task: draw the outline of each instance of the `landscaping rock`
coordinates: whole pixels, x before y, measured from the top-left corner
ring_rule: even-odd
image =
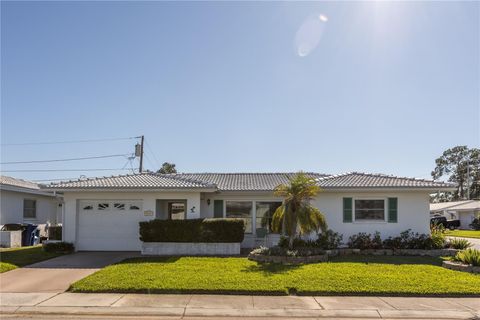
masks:
[[[480,273],[480,267],[476,267],[469,265],[464,264],[459,262],[451,261],[443,261],[442,266],[448,269],[454,270],[456,271],[460,271],[472,273]]]

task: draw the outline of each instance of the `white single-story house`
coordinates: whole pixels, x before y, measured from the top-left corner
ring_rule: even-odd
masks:
[[[444,202],[438,203],[434,203],[430,204],[430,215],[439,215],[444,216],[451,220],[460,220],[460,229],[471,229],[470,225],[475,218],[480,217],[480,200],[464,200],[460,201]]]
[[[28,181],[5,176],[0,176],[0,225],[11,224],[44,224],[48,222],[52,224],[61,223],[62,209],[62,197],[50,190],[41,189],[41,185]]]
[[[245,238],[241,246],[250,248],[266,243],[270,245],[278,241],[279,236],[271,233],[266,237],[262,222],[268,220],[269,212],[273,212],[281,203],[282,199],[274,196],[273,190],[280,184],[285,183],[296,173],[195,173],[160,174],[144,173],[63,182],[49,185],[48,189],[63,193],[64,197],[63,218],[63,240],[74,243],[77,250],[105,250],[140,251],[139,222],[154,219],[184,219],[234,217],[243,218],[246,223]],[[322,191],[312,202],[325,215],[329,228],[344,235],[345,242],[351,235],[361,232],[373,233],[378,230],[383,237],[394,236],[407,229],[421,233],[429,233],[429,194],[438,190],[449,191],[454,188],[451,184],[426,180],[354,172],[337,175],[328,175],[316,173],[305,173],[311,178],[316,180]]]

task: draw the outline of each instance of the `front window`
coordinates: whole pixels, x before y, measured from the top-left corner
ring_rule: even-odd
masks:
[[[23,217],[27,219],[35,219],[36,217],[36,200],[24,199],[23,206]]]
[[[377,199],[373,200],[369,199],[360,199],[355,201],[355,221],[370,220],[378,220],[385,221],[385,200],[381,199]]]
[[[271,222],[272,224],[272,219],[273,215],[277,209],[281,206],[282,202],[256,202],[256,228],[268,228],[269,233],[273,232]]]
[[[226,201],[226,218],[240,218],[244,220],[245,224],[245,233],[252,233],[252,213],[253,205],[251,201]]]

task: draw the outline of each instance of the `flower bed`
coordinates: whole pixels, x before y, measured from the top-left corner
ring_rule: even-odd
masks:
[[[450,256],[455,256],[459,250],[451,249],[434,249],[430,250],[414,249],[365,249],[365,250],[345,248],[346,249],[321,250],[317,248],[299,248],[295,250],[289,250],[279,247],[266,248],[262,247],[252,251],[248,256],[248,259],[262,263],[300,264],[309,263],[327,262],[329,257],[337,256],[356,255],[390,256],[427,256],[431,257]]]
[[[362,250],[358,249],[342,249],[328,250],[327,253],[332,256],[337,255],[349,255],[353,254],[364,255],[377,255],[412,256],[430,256],[434,257],[441,256],[455,256],[459,250],[446,248],[448,249],[428,249],[430,250],[422,249],[366,249]]]

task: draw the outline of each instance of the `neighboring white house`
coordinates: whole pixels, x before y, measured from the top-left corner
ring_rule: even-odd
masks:
[[[463,201],[444,202],[438,203],[434,203],[430,204],[430,211],[431,215],[440,215],[444,216],[448,219],[460,220],[460,229],[471,229],[470,225],[475,217],[480,217],[480,200],[461,200]]]
[[[57,196],[51,190],[42,190],[39,185],[33,182],[27,181],[6,176],[0,176],[0,225],[15,223],[25,224],[29,223],[36,224],[44,224],[48,222],[53,224],[61,222],[61,211],[62,198]]]
[[[227,173],[169,174],[142,173],[136,174],[70,181],[52,184],[46,188],[64,193],[63,235],[64,241],[73,242],[78,250],[141,250],[138,222],[154,219],[183,219],[232,217],[243,218],[246,223],[245,239],[241,246],[252,247],[265,243],[262,220],[267,221],[270,214],[281,204],[282,199],[274,196],[273,191],[279,184],[287,183],[296,173]],[[308,177],[316,180],[322,191],[312,202],[326,217],[329,228],[344,235],[344,241],[354,233],[379,231],[383,237],[394,236],[407,229],[421,233],[429,233],[429,194],[438,191],[448,191],[453,189],[452,184],[409,178],[403,178],[378,174],[352,173],[328,175],[307,172]],[[275,243],[280,236],[269,234],[268,244]]]

